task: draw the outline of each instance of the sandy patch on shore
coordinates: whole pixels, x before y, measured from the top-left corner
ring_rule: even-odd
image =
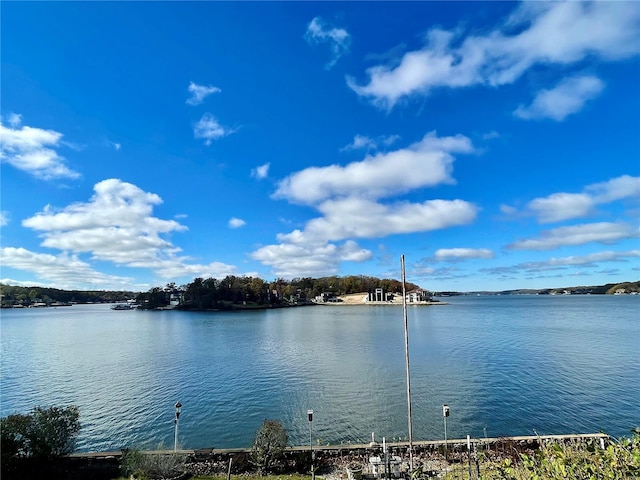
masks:
[[[359,293],[346,295],[342,295],[337,297],[342,303],[347,304],[365,304],[369,295],[365,292],[366,293]]]

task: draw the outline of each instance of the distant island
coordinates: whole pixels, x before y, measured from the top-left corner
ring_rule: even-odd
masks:
[[[146,292],[88,291],[68,291],[51,288],[15,286],[0,284],[0,292],[1,304],[3,308],[75,304],[80,303],[136,303],[141,309],[176,309],[197,311],[272,308],[314,304],[313,300],[320,296],[342,295],[374,291],[380,287],[386,292],[397,294],[402,292],[402,283],[394,279],[382,279],[363,275],[341,277],[335,276],[316,278],[306,277],[293,279],[288,281],[281,278],[268,282],[257,277],[237,276],[228,276],[222,279],[196,277],[191,283],[179,286],[173,282],[163,287],[154,287]],[[406,282],[407,290],[420,289],[416,284]]]
[[[316,278],[295,278],[289,281],[279,278],[269,283],[257,277],[228,276],[221,280],[212,278],[195,278],[193,282],[180,286],[170,283],[163,287],[155,287],[146,292],[118,291],[96,291],[65,290],[34,286],[28,287],[0,284],[0,303],[2,308],[61,306],[92,303],[134,303],[143,309],[174,309],[199,311],[273,308],[310,305],[335,299],[337,304],[348,299],[344,304],[353,304],[356,296],[356,303],[392,303],[402,298],[402,282],[394,279],[383,279],[367,276],[326,277]],[[406,291],[412,295],[416,302],[431,302],[440,297],[469,295],[640,295],[640,281],[593,286],[578,286],[558,288],[463,292],[453,291],[428,291],[412,283],[406,283]],[[385,297],[371,298],[377,292],[384,292]]]

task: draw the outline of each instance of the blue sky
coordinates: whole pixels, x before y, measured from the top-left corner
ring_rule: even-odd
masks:
[[[431,290],[492,290],[592,285],[639,279],[640,269],[640,2],[417,2],[397,3],[375,2],[131,2],[2,2],[1,11],[1,277],[4,283],[65,288],[145,290],[171,282],[188,283],[198,276],[252,275],[264,279],[356,275],[400,278],[400,255],[406,256],[407,279]]]

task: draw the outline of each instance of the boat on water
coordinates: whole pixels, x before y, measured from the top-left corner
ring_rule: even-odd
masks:
[[[127,304],[116,304],[111,307],[112,310],[133,310],[137,308],[135,305]]]

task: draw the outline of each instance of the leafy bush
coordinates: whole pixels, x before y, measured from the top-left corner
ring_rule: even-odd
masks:
[[[176,477],[182,474],[185,470],[186,456],[182,454],[170,453],[163,454],[157,453],[143,453],[135,449],[123,451],[121,466],[121,471],[123,475],[132,477],[138,479],[167,479]]]
[[[2,462],[9,461],[19,458],[33,458],[44,459],[58,457],[71,453],[74,449],[76,437],[80,429],[78,408],[74,406],[67,407],[53,407],[45,409],[36,406],[28,415],[14,414],[0,419]]]
[[[253,461],[263,473],[273,471],[276,467],[281,466],[283,458],[283,454],[288,442],[288,435],[281,422],[276,420],[265,420],[259,430],[257,431],[252,450]]]

